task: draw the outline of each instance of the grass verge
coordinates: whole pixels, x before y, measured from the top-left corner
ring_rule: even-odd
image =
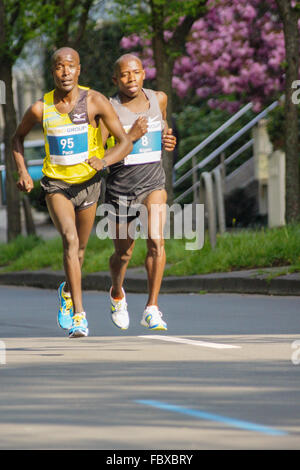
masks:
[[[216,248],[212,250],[207,236],[202,250],[186,251],[186,240],[166,240],[165,244],[167,260],[165,275],[181,276],[217,272],[227,272],[236,270],[273,267],[278,267],[278,274],[300,271],[300,223],[275,229],[246,230],[229,232],[218,236]],[[45,241],[38,237],[19,237],[8,244],[0,243],[0,269],[7,272],[29,270],[39,270],[43,269],[62,270],[62,243],[60,237]],[[90,237],[86,252],[83,273],[90,273],[109,270],[108,261],[113,251],[113,244],[111,240],[99,240],[95,235]],[[137,239],[135,249],[129,267],[143,266],[146,253],[146,240]]]

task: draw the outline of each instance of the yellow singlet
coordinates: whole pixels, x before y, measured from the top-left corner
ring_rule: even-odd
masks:
[[[95,156],[101,160],[104,156],[104,151],[100,127],[96,128],[89,124],[87,113],[79,113],[83,109],[78,106],[79,99],[72,112],[68,114],[62,114],[57,111],[54,104],[54,90],[44,95],[43,125],[45,142],[45,150],[46,154],[43,165],[43,173],[50,178],[59,179],[71,184],[78,184],[86,181],[92,178],[97,172],[84,160],[91,157]],[[70,118],[71,113],[74,121],[79,121],[75,125]],[[79,90],[89,90],[85,87],[79,86]],[[84,95],[83,100],[87,98]],[[87,115],[81,118],[85,114]]]

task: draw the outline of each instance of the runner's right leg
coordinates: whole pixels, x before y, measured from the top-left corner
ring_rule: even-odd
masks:
[[[76,220],[75,220],[77,231],[79,243],[79,248],[78,255],[81,268],[82,267],[84,259],[85,250],[89,239],[90,234],[94,224],[97,207],[97,202],[91,206],[85,209],[77,210],[75,214]]]
[[[84,313],[82,302],[81,277],[81,265],[79,259],[79,239],[76,224],[76,217],[73,205],[65,196],[59,193],[46,194],[46,200],[49,213],[54,224],[61,235],[63,244],[63,252],[64,268],[73,303],[74,315]]]
[[[81,269],[83,264],[85,251],[89,238],[94,223],[97,206],[97,202],[87,208],[77,209],[75,213],[75,221],[78,237],[79,246],[78,247],[78,256],[80,267]],[[69,337],[71,338],[83,336],[88,336],[88,324],[85,312],[77,314],[75,313],[72,317],[72,324],[69,330]]]

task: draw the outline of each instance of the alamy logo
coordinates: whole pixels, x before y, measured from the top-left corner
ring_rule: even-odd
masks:
[[[5,365],[6,363],[6,346],[4,341],[0,341],[0,365]]]
[[[300,98],[298,97],[300,93],[300,80],[295,80],[294,82],[293,80],[292,87],[294,89],[296,89],[297,90],[293,92],[292,96],[292,100],[293,104],[294,104],[298,105],[300,102]]]
[[[300,363],[300,340],[297,340],[293,342],[291,346],[295,351],[294,350],[291,356],[291,360],[294,365],[299,365]]]
[[[95,214],[101,218],[96,227],[96,233],[99,239],[126,239],[128,236],[133,239],[141,238],[146,240],[150,235],[150,231],[152,239],[160,239],[162,232],[164,239],[183,239],[186,239],[185,250],[199,250],[203,248],[204,242],[204,204],[186,204],[183,208],[178,204],[173,204],[171,207],[166,204],[152,204],[150,214],[144,204],[131,204],[125,197],[120,199],[117,207],[107,203],[99,205]]]
[[[5,82],[1,80],[0,81],[0,105],[6,104],[6,91]]]

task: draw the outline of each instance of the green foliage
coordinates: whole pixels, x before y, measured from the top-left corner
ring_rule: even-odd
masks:
[[[4,266],[12,264],[16,260],[20,258],[26,253],[31,252],[34,248],[42,243],[41,239],[35,236],[29,236],[27,237],[19,236],[9,243],[0,243],[0,266]]]
[[[296,0],[293,8],[297,11],[298,14],[300,14],[300,1],[298,0]]]
[[[275,108],[268,116],[268,120],[267,127],[269,136],[272,143],[274,147],[274,150],[279,149],[284,150],[284,140],[285,124],[284,126],[285,118],[285,114],[284,105],[280,105]],[[294,105],[297,106],[298,116],[298,129],[300,129],[300,106]]]
[[[116,92],[116,88],[112,81],[113,68],[115,62],[123,52],[120,48],[120,42],[124,32],[122,28],[119,24],[113,23],[111,24],[105,24],[100,28],[93,30],[89,30],[88,34],[83,39],[78,49],[81,59],[81,70],[80,83],[95,89],[107,96],[111,96]]]
[[[99,91],[108,97],[115,93],[116,89],[112,81],[112,76],[114,63],[124,51],[120,47],[120,42],[124,32],[120,24],[114,23],[107,23],[98,28],[94,28],[94,23],[89,23],[87,27],[87,32],[83,37],[79,44],[77,50],[80,56],[81,64],[81,71],[79,83],[84,86],[88,86]],[[45,58],[44,77],[46,91],[52,89],[54,86],[52,75],[50,72],[51,68],[51,59],[52,51],[47,50]]]
[[[96,0],[53,0],[55,5],[51,17],[48,18],[47,25],[47,36],[49,40],[50,49],[54,50],[54,49],[65,46],[69,46],[77,49],[86,30],[86,25],[91,23],[96,24],[89,17],[90,10],[95,4],[100,3]]]
[[[0,56],[1,60],[13,64],[19,56],[24,46],[27,42],[40,34],[49,22],[49,18],[52,18],[55,6],[55,0],[16,0],[2,0],[3,15],[1,19],[0,44]]]
[[[146,31],[150,32],[148,28],[150,18],[150,14],[149,1],[137,0],[118,0],[114,2],[114,7],[110,13],[112,17],[112,20],[118,18],[117,19],[126,29],[126,33],[136,33],[140,31]]]
[[[274,150],[279,149],[284,149],[284,106],[282,105],[276,108],[270,113],[268,117],[267,128],[269,136],[274,148]]]
[[[142,32],[150,38],[153,33],[153,21],[158,18],[164,22],[159,26],[164,30],[172,30],[177,26],[180,19],[184,16],[199,16],[206,11],[206,6],[207,0],[115,0],[115,9],[111,12],[113,16],[123,23],[126,29],[126,34]]]

